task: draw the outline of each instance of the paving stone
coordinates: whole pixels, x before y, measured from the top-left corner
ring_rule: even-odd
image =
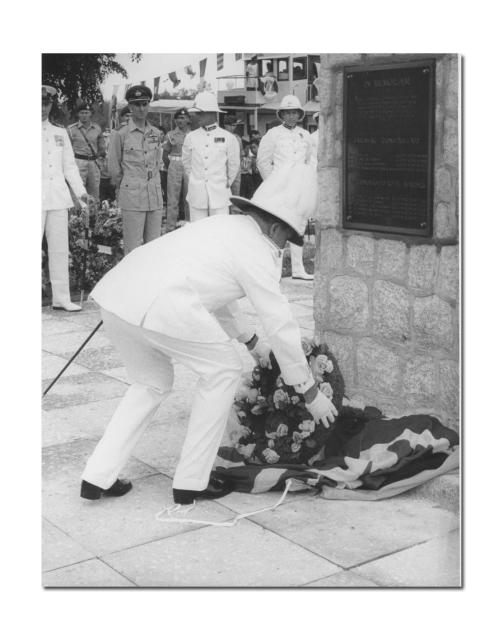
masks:
[[[103,346],[99,346],[95,345],[91,342],[89,347],[86,347],[75,360],[75,363],[86,367],[91,370],[100,371],[116,368],[123,365],[123,361],[120,355],[112,344],[107,344]],[[64,354],[64,357],[71,358],[74,353],[71,352]]]
[[[115,398],[102,400],[77,405],[73,405],[42,411],[42,443],[44,447],[61,443],[78,438],[100,438],[121,398]]]
[[[457,587],[461,586],[459,531],[454,531],[448,534],[394,554],[356,568],[352,571],[365,578],[372,580],[381,586],[392,587]]]
[[[51,354],[46,352],[42,352],[42,380],[50,380],[55,378],[63,368],[67,364],[68,360],[62,357]],[[74,361],[64,373],[62,377],[66,377],[70,375],[83,374],[88,373],[87,368],[79,365]]]
[[[74,405],[79,405],[98,400],[123,396],[127,389],[128,385],[98,372],[89,372],[85,373],[70,374],[61,378],[48,393],[43,400],[43,408],[47,410],[62,407]],[[52,379],[42,381],[44,389]]]
[[[43,574],[43,586],[52,588],[61,587],[135,587],[136,585],[103,562],[97,559],[91,560],[53,571],[48,572]]]
[[[193,524],[166,523],[156,520],[156,514],[172,502],[171,481],[164,475],[159,474],[137,479],[133,482],[133,489],[127,494],[119,498],[102,498],[96,501],[81,500],[78,493],[79,475],[74,477],[73,485],[69,482],[44,481],[44,495],[43,508],[44,516],[77,542],[98,555],[102,555],[136,546],[154,540],[175,535],[202,526]],[[198,519],[217,521],[232,518],[234,514],[224,507],[213,501],[205,501],[198,504]],[[125,470],[124,476],[133,477]]]
[[[45,351],[68,359],[75,353],[89,335],[89,330],[79,330],[57,335],[44,336],[42,346]],[[99,331],[93,336],[88,344],[83,351],[91,348],[96,349],[100,349],[104,347],[110,346],[110,342],[103,331]]]
[[[42,570],[45,571],[51,570],[80,562],[94,557],[94,554],[76,542],[45,519],[42,519]]]
[[[298,586],[307,582],[333,574],[338,569],[333,564],[302,548],[288,542],[281,537],[254,524],[243,520],[233,527],[206,527],[118,553],[105,556],[105,561],[140,586],[147,587],[279,587]]]
[[[274,505],[280,498],[283,493],[279,491],[269,492],[255,494],[236,492],[231,493],[218,500],[219,503],[239,514],[244,514]],[[283,506],[288,503],[312,499],[313,492],[309,490],[302,491],[290,492],[286,495],[283,503],[276,509],[281,510]]]
[[[73,441],[44,448],[42,459],[43,493],[50,504],[51,497],[65,494],[68,490],[73,491],[80,487],[80,477],[88,459],[97,444],[97,440],[83,438]],[[156,473],[155,469],[132,457],[128,462],[122,475],[132,479],[150,475]]]
[[[42,330],[43,336],[47,336],[58,335],[64,333],[71,332],[79,330],[79,326],[72,322],[67,321],[69,320],[59,318],[44,314],[42,318]]]
[[[410,502],[399,497],[378,502],[332,501],[316,498],[282,505],[280,509],[249,517],[255,522],[303,547],[320,555],[345,568],[359,564],[443,534],[459,526],[458,518],[453,514],[438,508],[432,503],[420,501]]]
[[[308,584],[303,586],[309,587],[328,588],[348,588],[377,587],[378,585],[374,582],[356,574],[352,571],[344,570],[345,571],[340,571],[331,576]]]

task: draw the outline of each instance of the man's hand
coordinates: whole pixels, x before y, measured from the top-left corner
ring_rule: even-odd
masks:
[[[88,205],[90,205],[94,203],[95,201],[94,197],[87,193],[85,193],[78,198]]]
[[[253,357],[258,365],[272,369],[272,366],[270,360],[271,349],[270,345],[266,342],[259,339],[255,336],[247,343],[247,347],[250,353]]]
[[[312,402],[306,402],[306,407],[313,417],[316,422],[323,422],[325,428],[329,428],[330,422],[334,422],[335,418],[338,414],[337,410],[331,401],[322,393],[319,391]]]

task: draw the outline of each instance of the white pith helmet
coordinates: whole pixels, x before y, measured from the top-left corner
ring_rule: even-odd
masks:
[[[299,246],[303,246],[303,236],[309,219],[315,216],[317,205],[317,185],[316,170],[310,165],[296,163],[298,164],[288,164],[274,171],[259,187],[250,200],[239,196],[231,196],[230,201],[245,213],[252,211],[265,212],[270,214],[289,225],[295,233],[295,237],[289,241]]]
[[[189,112],[216,112],[225,113],[225,111],[221,110],[218,105],[217,98],[215,94],[208,91],[204,91],[197,94],[195,98],[194,105],[189,110]]]
[[[300,117],[303,118],[304,116],[304,111],[302,107],[298,97],[294,95],[287,95],[283,97],[280,106],[277,112],[278,117],[281,119],[281,112],[284,110],[297,109],[300,113]]]

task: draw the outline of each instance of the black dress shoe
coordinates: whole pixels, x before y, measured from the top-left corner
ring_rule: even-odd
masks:
[[[201,499],[208,499],[208,500],[221,498],[230,493],[234,490],[234,485],[229,479],[220,477],[213,471],[210,475],[209,483],[206,489],[201,491],[177,489],[173,488],[173,497],[175,503],[184,505],[187,504],[191,504],[196,498]]]
[[[129,492],[132,488],[132,482],[117,479],[113,485],[108,489],[103,489],[84,480],[81,482],[81,490],[80,497],[90,500],[98,500],[101,496],[114,497],[119,497]]]

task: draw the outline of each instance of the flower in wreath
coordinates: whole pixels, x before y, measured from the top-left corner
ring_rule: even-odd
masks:
[[[331,400],[333,397],[333,390],[331,385],[327,382],[321,382],[319,386],[319,390],[328,398]]]
[[[277,452],[269,448],[267,448],[263,450],[262,454],[266,461],[270,464],[274,464],[279,461],[280,457]]]
[[[304,420],[301,424],[300,422],[299,428],[304,438],[309,436],[309,435],[315,431],[315,424],[314,420]]]
[[[274,393],[273,398],[273,402],[276,409],[283,409],[290,402],[288,394],[282,389],[277,389]]]
[[[259,394],[259,390],[254,388],[250,388],[252,389],[248,389],[246,399],[250,404],[255,404],[257,401]]]
[[[304,435],[304,433],[300,431],[294,431],[292,434],[292,439],[294,443],[302,443],[305,437],[309,436],[309,432]]]
[[[261,380],[262,375],[262,371],[260,366],[256,366],[253,370],[252,373],[252,377],[253,381],[257,382]]]
[[[301,449],[301,443],[295,442],[291,445],[291,451],[294,453],[296,453],[300,451]]]
[[[284,437],[288,435],[288,427],[285,423],[280,423],[277,428],[276,431],[278,437]]]
[[[291,404],[293,405],[297,405],[300,401],[300,400],[299,396],[295,395],[294,395],[290,397]]]
[[[313,359],[312,357],[310,362],[313,374],[318,381],[323,380],[323,375],[326,373],[330,373],[334,370],[333,364],[325,354],[319,354]]]
[[[258,395],[256,399],[256,403],[254,405],[251,409],[251,413],[255,415],[261,415],[267,411],[268,405],[267,398],[263,397],[265,396]],[[258,394],[258,390],[257,391]]]

